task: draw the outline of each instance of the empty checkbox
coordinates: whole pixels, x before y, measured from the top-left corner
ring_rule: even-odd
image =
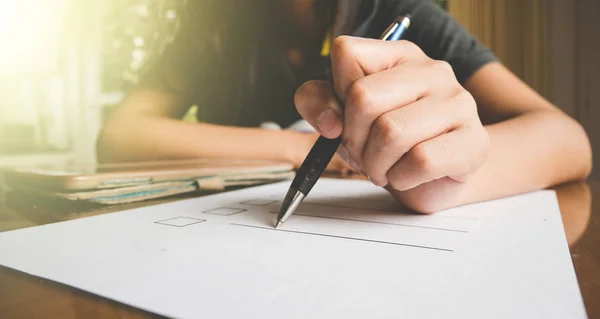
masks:
[[[242,202],[241,203],[241,204],[257,206],[264,206],[272,204],[277,203],[277,200],[269,199],[252,199],[254,200],[249,200]]]
[[[155,223],[165,225],[177,227],[183,227],[204,222],[205,220],[186,217],[176,217],[169,219],[155,222]]]
[[[235,208],[221,207],[223,208],[218,208],[210,210],[205,211],[202,213],[210,214],[226,216],[230,216],[236,214],[246,211],[246,209]]]

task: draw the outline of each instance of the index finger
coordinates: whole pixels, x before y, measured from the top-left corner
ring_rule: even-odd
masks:
[[[347,36],[339,36],[333,42],[331,52],[332,71],[334,83],[334,88],[338,97],[344,102],[348,91],[351,85],[358,80],[368,75],[386,70],[407,62],[412,58],[423,54],[420,48],[412,42],[404,40],[394,41],[384,41],[376,39],[371,39]]]

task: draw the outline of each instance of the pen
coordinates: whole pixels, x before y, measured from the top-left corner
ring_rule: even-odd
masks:
[[[320,136],[302,164],[292,182],[281,207],[276,221],[275,228],[279,227],[283,223],[294,213],[300,204],[316,183],[333,157],[341,143],[341,137],[334,139],[328,139]],[[390,41],[395,41],[400,39],[410,24],[410,16],[406,15],[397,17],[395,21],[384,31],[379,40]]]

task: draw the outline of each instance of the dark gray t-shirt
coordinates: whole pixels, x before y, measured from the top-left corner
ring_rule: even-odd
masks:
[[[272,121],[287,126],[300,119],[293,103],[293,95],[300,84],[312,79],[328,79],[330,69],[329,58],[320,56],[319,49],[305,57],[305,66],[299,70],[291,67],[277,43],[285,41],[284,29],[278,27],[286,22],[272,19],[273,15],[255,5],[258,1],[249,1],[253,4],[244,9],[239,7],[247,1],[231,0],[219,0],[214,8],[221,8],[222,17],[207,7],[197,6],[194,10],[206,13],[203,17],[196,17],[187,24],[142,77],[139,87],[152,88],[174,92],[183,96],[188,104],[199,106],[199,121],[223,125],[256,126],[265,121]],[[398,15],[411,14],[411,25],[404,38],[415,43],[431,58],[446,61],[451,65],[459,82],[463,83],[479,68],[496,59],[493,53],[479,42],[432,0],[340,0],[336,10],[337,19],[331,30],[334,36],[347,35],[371,38],[377,38]],[[263,23],[267,20],[273,23]]]

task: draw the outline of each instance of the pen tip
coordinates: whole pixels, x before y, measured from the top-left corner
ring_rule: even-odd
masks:
[[[275,228],[278,228],[282,223],[279,219],[276,223]]]

